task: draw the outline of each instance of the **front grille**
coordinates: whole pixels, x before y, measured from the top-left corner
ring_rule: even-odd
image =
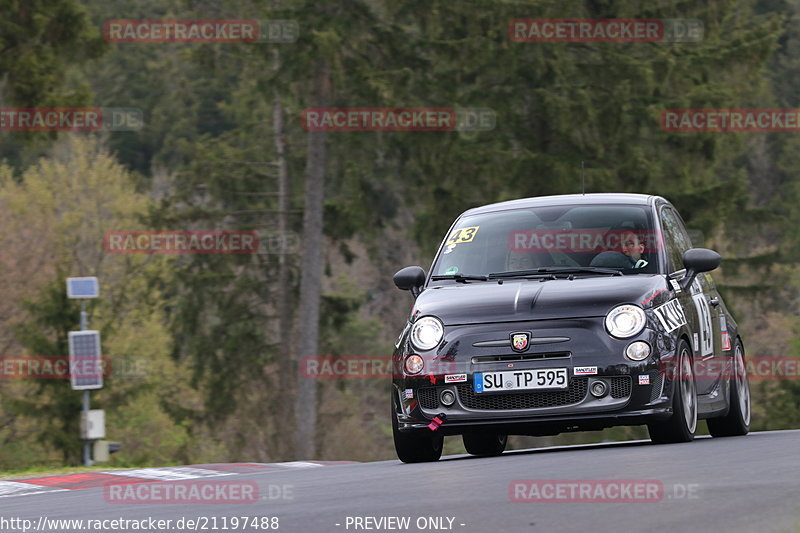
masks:
[[[480,395],[475,393],[469,384],[457,386],[459,398],[463,406],[468,409],[487,410],[504,410],[527,409],[553,407],[573,404],[582,401],[586,395],[588,378],[582,377],[580,378],[572,378],[568,389],[556,391],[537,391],[531,392],[488,395]]]
[[[436,387],[428,387],[419,389],[417,393],[420,406],[425,409],[437,409],[439,406],[437,391]]]
[[[630,396],[631,392],[631,379],[627,376],[619,376],[617,377],[613,377],[609,380],[611,381],[610,388],[612,398],[624,398]]]

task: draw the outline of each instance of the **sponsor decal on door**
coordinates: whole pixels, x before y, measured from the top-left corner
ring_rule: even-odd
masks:
[[[674,299],[658,307],[653,310],[659,321],[667,332],[671,332],[683,325],[687,324],[684,310],[677,299]]]

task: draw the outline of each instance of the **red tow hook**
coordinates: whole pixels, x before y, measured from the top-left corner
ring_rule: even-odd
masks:
[[[428,427],[431,431],[435,431],[446,422],[446,414],[441,413],[434,417]]]

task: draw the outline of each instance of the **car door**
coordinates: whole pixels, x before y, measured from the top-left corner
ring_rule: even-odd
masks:
[[[713,304],[715,291],[703,274],[699,274],[688,289],[678,296],[687,316],[691,331],[691,343],[694,356],[694,365],[698,394],[709,394],[717,386],[723,367],[720,333],[719,309]],[[691,240],[679,215],[671,206],[664,206],[660,211],[661,224],[664,231],[672,273],[684,269],[682,258],[684,252],[692,248]]]

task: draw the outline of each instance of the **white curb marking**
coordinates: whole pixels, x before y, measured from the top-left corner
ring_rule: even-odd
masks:
[[[124,476],[145,479],[170,481],[173,480],[182,480],[233,475],[236,473],[193,468],[189,467],[173,467],[171,468],[149,468],[130,470],[125,470],[102,472],[105,474]]]

